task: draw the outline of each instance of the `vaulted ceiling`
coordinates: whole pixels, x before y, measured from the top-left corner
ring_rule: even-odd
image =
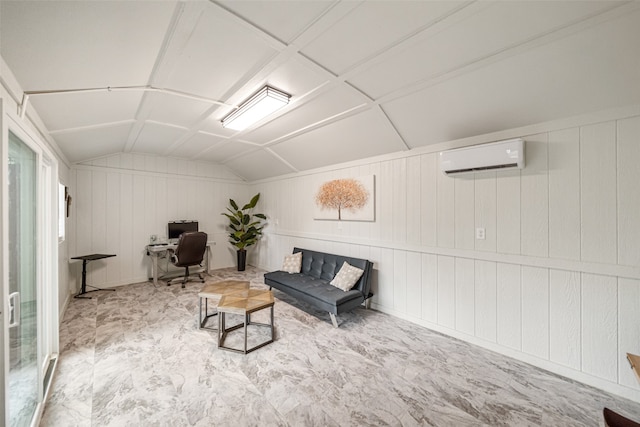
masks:
[[[35,109],[66,158],[75,163],[123,152],[137,152],[223,163],[249,181],[481,134],[604,109],[640,103],[640,2],[604,1],[220,1],[1,1],[0,6],[0,53],[28,98],[27,114]],[[219,120],[265,83],[293,95],[289,105],[240,133],[222,127]]]

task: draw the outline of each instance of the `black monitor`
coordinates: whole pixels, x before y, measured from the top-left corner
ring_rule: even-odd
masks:
[[[185,232],[198,232],[198,221],[186,220],[180,221],[173,221],[168,223],[168,239],[178,239],[181,234]]]

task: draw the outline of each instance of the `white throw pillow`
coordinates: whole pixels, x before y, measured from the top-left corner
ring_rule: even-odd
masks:
[[[342,266],[340,270],[334,278],[330,283],[332,285],[346,292],[352,288],[362,275],[364,271],[356,267],[352,266],[345,261]]]
[[[291,274],[296,273],[300,273],[301,269],[302,259],[302,251],[294,254],[285,256],[282,268],[282,271],[285,271]]]

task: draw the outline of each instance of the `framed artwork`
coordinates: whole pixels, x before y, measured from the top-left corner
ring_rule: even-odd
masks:
[[[314,198],[315,207],[314,212],[314,219],[321,220],[354,221],[375,221],[375,175],[370,175],[362,177],[337,179],[325,182],[319,186],[315,193]]]

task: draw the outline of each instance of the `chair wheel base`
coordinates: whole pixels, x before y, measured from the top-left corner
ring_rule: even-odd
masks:
[[[170,286],[178,281],[178,279],[181,279],[181,288],[185,288],[187,286],[185,286],[187,282],[199,280],[202,284],[206,282],[206,280],[202,274],[197,274],[197,276],[193,275],[189,275],[186,279],[186,281],[184,277],[180,277],[172,279],[167,281],[167,286]]]

